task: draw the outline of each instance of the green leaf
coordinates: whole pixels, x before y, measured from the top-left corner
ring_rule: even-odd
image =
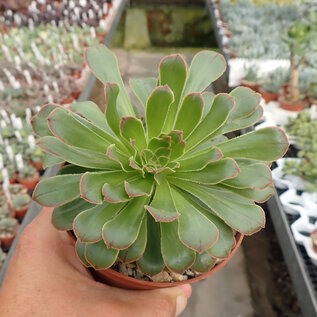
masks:
[[[106,107],[105,114],[108,124],[112,130],[116,135],[120,136],[120,132],[119,128],[120,118],[117,109],[117,99],[119,92],[119,86],[115,83],[108,83],[110,82],[106,83],[104,87],[105,97]]]
[[[169,222],[173,221],[178,218],[179,215],[177,211],[171,194],[171,190],[169,185],[166,179],[163,179],[159,185],[157,185],[155,192],[154,197],[150,205],[145,206],[146,210],[150,213],[157,222]]]
[[[186,140],[187,144],[186,147],[187,151],[200,144],[207,140],[211,135],[225,123],[228,117],[234,106],[234,98],[227,94],[219,94],[214,97],[212,106],[209,112],[205,117],[199,124],[195,130],[189,136]]]
[[[198,200],[192,196],[188,197],[189,201],[202,213],[217,227],[218,231],[218,238],[214,245],[207,251],[214,257],[219,258],[225,258],[229,256],[232,250],[235,245],[236,241],[234,237],[232,228],[229,226],[221,219],[212,212],[208,207]]]
[[[263,189],[258,189],[246,188],[242,189],[234,188],[226,188],[248,199],[253,200],[259,203],[263,203],[269,199],[274,193],[274,186],[273,184]]]
[[[235,107],[231,113],[228,119],[228,121],[240,120],[241,119],[249,116],[253,113],[255,112],[259,105],[261,100],[261,95],[255,92],[251,89],[246,87],[238,87],[233,90],[229,93],[234,97],[235,103]]]
[[[144,109],[145,109],[147,101],[150,95],[155,88],[157,84],[157,79],[155,78],[131,78],[129,82],[131,88],[134,93],[141,103]]]
[[[93,205],[80,198],[76,198],[76,199],[66,204],[59,207],[54,208],[52,216],[52,223],[56,229],[61,230],[72,230],[73,228],[73,223],[74,219],[79,213],[92,207],[93,207]]]
[[[214,133],[212,137],[223,134],[243,129],[247,128],[254,125],[256,123],[262,118],[263,114],[263,109],[261,106],[257,106],[259,107],[250,115],[246,117],[232,121],[229,120],[230,118],[227,121],[223,127],[222,127]]]
[[[160,223],[161,229],[161,249],[165,265],[170,270],[177,273],[182,274],[195,262],[195,252],[187,247],[181,242],[177,233],[178,231],[178,222],[176,221],[166,223]]]
[[[73,224],[73,229],[76,236],[81,242],[94,243],[102,240],[102,229],[104,224],[115,216],[120,210],[123,206],[123,204],[110,204],[105,202],[101,205],[96,206],[84,211],[80,212],[75,218]]]
[[[159,79],[160,85],[168,85],[174,94],[174,102],[170,105],[166,120],[163,128],[164,132],[169,132],[173,127],[174,123],[181,99],[181,97],[186,80],[187,76],[187,65],[185,60],[183,56],[178,54],[167,56],[161,60],[159,67]]]
[[[69,174],[67,175],[61,175],[48,178],[41,180],[39,184],[36,187],[33,194],[33,199],[41,205],[46,206],[59,206],[69,202],[79,197],[79,182],[82,174],[75,174],[73,175]]]
[[[124,185],[126,192],[130,198],[142,196],[150,196],[152,192],[154,183],[154,181],[153,177],[142,178],[140,177],[131,181],[126,181],[125,180]]]
[[[32,128],[36,135],[40,136],[41,137],[47,136],[51,136],[52,134],[49,128],[48,129],[47,119],[51,112],[57,108],[61,108],[62,107],[56,104],[47,104],[43,106],[42,106],[40,110],[37,114],[32,117],[31,122]]]
[[[177,171],[173,174],[168,177],[168,179],[173,178],[182,179],[201,184],[213,185],[221,182],[225,180],[231,179],[237,176],[239,172],[239,168],[237,164],[234,160],[230,158],[226,158],[215,162],[209,163],[206,167],[201,170],[197,171],[193,171],[187,172],[189,171],[179,172]]]
[[[174,129],[178,130],[183,131],[183,138],[185,139],[195,128],[198,124],[202,116],[204,105],[204,99],[200,93],[191,93],[185,97],[182,104],[177,117]]]
[[[53,155],[47,154],[49,153],[44,153],[44,156],[42,162],[43,164],[43,168],[46,169],[46,168],[60,164],[61,164],[65,161],[64,160],[57,157]]]
[[[184,155],[185,151],[186,143],[183,139],[183,132],[178,130],[172,130],[167,136],[171,137],[171,144],[170,146],[171,150],[170,157],[170,161],[171,161],[175,160]]]
[[[46,136],[48,137],[42,137],[37,143],[39,147],[45,151],[62,159],[72,164],[90,168],[98,169],[111,170],[119,169],[120,165],[108,159],[108,157],[104,154],[89,150],[75,147],[66,144],[54,137]]]
[[[186,153],[179,162],[181,167],[177,170],[180,171],[188,171],[201,170],[206,167],[209,163],[215,162],[220,160],[223,156],[221,152],[217,147],[214,147],[210,146],[212,147],[195,152],[190,153]]]
[[[215,96],[215,94],[211,92],[207,91],[206,91],[202,93],[202,94],[204,101],[203,115],[202,116],[203,118],[207,115],[211,108],[213,103],[213,100]]]
[[[139,150],[137,151],[141,151],[146,148],[147,145],[145,136],[145,132],[141,120],[137,119],[134,117],[122,117],[120,123],[120,128],[122,137],[124,138],[134,146]]]
[[[76,102],[69,105],[68,109],[86,119],[101,130],[102,130],[108,133],[111,133],[111,129],[109,128],[106,120],[101,110],[100,109],[94,102],[90,101],[85,101],[81,102]]]
[[[85,257],[86,259],[90,264],[92,266],[96,269],[105,269],[109,268],[113,265],[117,258],[119,251],[107,247],[104,242],[103,240],[99,241],[100,242],[86,244],[85,253]]]
[[[228,186],[242,189],[246,188],[257,189],[263,189],[270,185],[273,182],[272,178],[271,171],[267,165],[263,163],[255,163],[253,160],[253,163],[248,162],[247,164],[242,164],[241,160],[237,160],[240,170],[239,174],[234,179],[226,180],[223,184]]]
[[[102,83],[113,82],[118,83],[120,90],[117,101],[118,107],[118,111],[120,116],[134,116],[135,114],[127,93],[122,79],[120,73],[118,66],[117,59],[113,53],[103,44],[99,44],[85,50],[85,58],[89,67],[94,74]]]
[[[218,146],[223,153],[225,157],[240,158],[245,158],[258,160],[263,161],[272,161],[276,160],[281,157],[285,154],[288,148],[289,144],[285,133],[282,129],[275,127],[267,128],[254,131],[235,138],[229,140],[218,145]]]
[[[148,140],[149,140],[160,135],[170,106],[174,102],[174,97],[173,93],[169,87],[167,85],[163,86],[159,86],[153,90],[152,94],[150,95],[146,105],[146,112],[147,134]]]
[[[120,260],[124,263],[127,263],[134,262],[140,259],[143,255],[144,254],[147,242],[147,224],[146,217],[144,217],[141,226],[140,231],[136,240],[130,247],[126,249],[119,252],[119,256]]]
[[[263,209],[259,206],[255,205],[252,201],[246,199],[230,190],[226,190],[224,187],[212,186],[208,187],[191,183],[187,181],[173,179],[173,184],[193,195],[206,205],[219,217],[227,224],[234,229],[246,235],[250,235],[258,231],[265,226],[265,215]]]
[[[211,51],[204,50],[196,54],[193,59],[189,69],[189,74],[183,93],[183,97],[189,93],[194,92],[201,92],[205,90],[209,85],[217,79],[225,72],[226,68],[226,62],[224,58],[221,54]]]
[[[110,203],[115,204],[128,201],[130,199],[127,193],[126,192],[124,185],[124,181],[122,181],[122,182],[114,184],[109,183],[105,183],[102,188],[102,192],[104,196],[104,200]]]
[[[136,240],[139,233],[140,229],[145,213],[144,206],[149,199],[146,197],[140,197],[132,199],[128,204],[127,203],[119,214],[111,220],[106,223],[103,228],[103,238],[108,247],[114,248],[120,250],[126,249],[132,245]]]
[[[63,108],[57,108],[47,117],[48,125],[53,135],[55,136],[65,143],[70,145],[102,153],[106,151],[109,142],[101,137],[86,126],[77,120],[73,113]]]
[[[201,254],[196,253],[196,258],[195,262],[192,267],[193,270],[199,273],[204,273],[208,272],[214,267],[216,263],[216,259],[206,252],[205,252]]]
[[[89,267],[91,266],[87,261],[85,257],[85,252],[86,244],[81,242],[77,240],[75,246],[75,250],[78,257],[81,262],[84,266]]]
[[[201,212],[199,208],[190,203],[186,198],[186,197],[174,189],[171,191],[176,208],[180,215],[178,222],[179,222],[178,234],[181,241],[184,244],[189,248],[195,250],[196,252],[201,253],[205,251],[215,244],[218,238],[218,230],[216,226]]]
[[[161,252],[160,225],[154,221],[150,214],[146,214],[147,224],[147,241],[145,250],[143,255],[137,262],[138,268],[145,274],[149,276],[155,275],[161,272],[164,268],[164,264]]]
[[[106,156],[111,160],[118,163],[124,171],[129,172],[127,171],[131,171],[131,168],[129,164],[129,159],[126,155],[121,153],[117,148],[115,144],[111,144],[107,149]]]

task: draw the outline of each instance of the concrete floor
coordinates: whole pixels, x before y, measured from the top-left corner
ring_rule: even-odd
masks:
[[[242,249],[240,249],[229,264],[224,268],[208,279],[200,282],[193,286],[193,293],[186,310],[180,317],[250,317],[254,316],[254,311],[252,305],[252,301],[245,268],[245,261]],[[159,53],[134,52],[127,52],[118,48],[115,52],[118,58],[121,72],[127,87],[130,77],[150,77],[157,76],[157,69],[159,62],[163,55]],[[98,86],[91,99],[100,105],[104,105],[104,98],[102,93],[98,93]],[[185,53],[188,63],[191,59],[194,53]],[[129,93],[131,93],[130,89],[128,88]],[[135,102],[135,98],[131,96]]]

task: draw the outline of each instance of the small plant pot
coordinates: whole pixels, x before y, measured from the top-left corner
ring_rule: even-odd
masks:
[[[278,100],[279,96],[279,95],[280,94],[276,93],[265,91],[264,90],[260,88],[259,91],[266,103],[270,103],[269,102]]]
[[[72,92],[72,96],[76,101],[79,97],[81,92],[80,90],[76,90]]]
[[[27,205],[20,209],[16,209],[12,208],[12,212],[13,212],[15,216],[14,217],[19,221],[23,220],[24,217],[28,210],[31,203],[28,203]]]
[[[260,88],[260,85],[258,83],[247,81],[242,79],[240,83],[241,83],[242,86],[249,88],[256,92],[258,92]]]
[[[8,250],[11,246],[13,242],[16,235],[16,232],[11,235],[1,236],[0,235],[1,246],[4,250]]]
[[[36,162],[31,161],[32,166],[38,170],[38,171],[42,171],[43,169],[43,163],[42,161]]]
[[[72,95],[62,100],[61,103],[63,105],[67,104],[71,104],[74,100],[74,98]]]
[[[149,290],[163,288],[173,287],[178,286],[184,284],[191,284],[207,278],[215,273],[225,266],[231,259],[237,251],[240,246],[243,239],[244,235],[240,233],[237,233],[236,237],[236,243],[229,256],[221,262],[217,264],[208,272],[200,275],[196,277],[185,281],[175,282],[157,282],[147,281],[141,280],[127,276],[116,271],[112,269],[97,270],[90,268],[91,273],[97,281],[101,282],[108,285],[124,289],[133,290]],[[71,231],[67,231],[74,245],[76,241],[74,236]]]
[[[307,103],[308,102],[301,100],[296,101],[298,102],[290,102],[286,101],[284,97],[282,96],[280,96],[278,100],[279,102],[280,107],[285,110],[297,112],[301,111],[306,107]]]
[[[26,187],[27,187],[28,190],[33,190],[39,181],[40,176],[38,172],[36,171],[37,172],[33,175],[34,176],[29,178],[23,179],[19,177],[17,178],[18,182]]]
[[[17,181],[18,176],[16,172],[10,179],[10,181],[9,179],[10,184],[15,184]]]

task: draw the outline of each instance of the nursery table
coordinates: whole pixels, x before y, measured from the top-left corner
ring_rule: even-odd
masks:
[[[11,258],[16,248],[17,243],[20,236],[25,227],[35,218],[40,211],[41,211],[42,207],[33,201],[19,229],[19,231],[10,249],[5,262],[1,269],[0,276],[0,287],[2,285],[6,271],[8,267]],[[104,43],[105,45],[110,46],[111,41],[116,30],[121,17],[125,7],[126,7],[128,0],[122,0],[116,11]],[[85,85],[79,97],[78,101],[82,101],[89,100],[91,94],[96,82],[96,78],[91,74],[87,80]],[[43,177],[48,177],[56,175],[59,169],[59,166],[54,166],[46,170]]]

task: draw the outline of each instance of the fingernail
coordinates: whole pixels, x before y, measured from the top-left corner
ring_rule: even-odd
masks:
[[[184,310],[187,304],[187,300],[186,297],[182,296],[178,296],[176,299],[176,317],[178,317]]]
[[[190,299],[190,297],[192,293],[192,289],[190,285],[188,284],[182,284],[184,285],[180,285],[180,289],[181,287],[184,292],[188,300],[189,297]]]

